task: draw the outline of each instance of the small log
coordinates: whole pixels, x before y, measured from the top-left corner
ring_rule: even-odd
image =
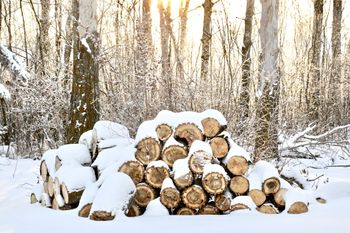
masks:
[[[237,204],[232,205],[230,209],[231,213],[232,212],[240,210],[246,210],[246,209],[250,210],[250,208],[246,205],[241,203],[237,203]]]
[[[54,195],[54,178],[53,180],[52,176],[49,176],[47,184],[48,189],[48,193],[50,197],[53,197]]]
[[[198,126],[192,123],[184,123],[179,125],[178,125],[175,130],[175,138],[181,141],[186,141],[188,145],[191,145],[193,141],[198,140],[202,141],[204,140],[204,136],[202,132],[198,127]]]
[[[156,132],[158,136],[159,140],[164,141],[165,141],[172,135],[173,131],[172,127],[167,124],[161,124],[157,126],[156,131]]]
[[[227,154],[229,150],[229,145],[226,139],[222,137],[214,137],[214,138],[210,140],[210,145],[212,149],[213,153],[213,154],[216,158],[220,159],[224,158]]]
[[[145,172],[144,167],[140,162],[136,161],[127,161],[119,168],[119,172],[122,172],[130,176],[130,177],[136,185],[141,182],[143,181],[144,175]]]
[[[176,213],[178,215],[195,215],[195,211],[192,209],[185,207],[183,207],[179,209]]]
[[[147,206],[152,199],[153,201],[156,197],[156,194],[153,188],[148,185],[145,183],[141,183],[136,186],[136,192],[134,197],[134,201],[138,206],[143,207],[147,207]]]
[[[274,202],[274,203],[277,208],[284,208],[285,204],[285,201],[284,196],[288,190],[284,188],[282,188],[277,191],[277,192],[273,194]]]
[[[55,177],[53,185],[54,196],[62,195],[61,194],[61,187],[60,182],[58,178],[59,177]]]
[[[256,206],[260,206],[265,203],[266,199],[266,197],[265,193],[258,189],[254,189],[250,190],[248,194],[251,198],[255,204]]]
[[[33,193],[31,193],[30,198],[30,203],[33,204],[38,202],[38,200],[35,194]]]
[[[212,156],[207,153],[207,152],[201,150],[195,152],[190,156],[189,163],[189,167],[192,172],[196,174],[203,174],[203,170],[205,165],[208,164],[210,164],[212,160]]]
[[[297,201],[299,202],[294,202],[289,208],[287,212],[290,214],[300,214],[308,212],[308,206],[303,202]]]
[[[79,190],[71,192],[70,192],[67,187],[63,182],[61,185],[61,191],[64,201],[65,204],[69,205],[73,204],[78,203],[81,197],[84,190]]]
[[[40,169],[40,174],[44,182],[47,182],[48,181],[48,177],[49,175],[47,165],[44,159],[42,162],[41,160]]]
[[[226,189],[227,185],[227,183],[226,179],[223,174],[216,172],[210,172],[203,177],[202,182],[203,188],[210,194],[215,195],[223,193]]]
[[[55,158],[55,171],[58,171],[61,166],[62,166],[62,162],[60,158],[57,156]]]
[[[179,159],[183,159],[183,158],[187,157],[187,152],[186,148],[178,145],[171,145],[163,150],[162,155],[162,160],[167,163],[168,166],[172,167],[175,161]]]
[[[265,180],[264,181],[262,185],[262,190],[266,195],[273,194],[277,193],[280,188],[280,183],[279,179],[275,177],[272,177]]]
[[[136,217],[141,215],[141,210],[139,206],[134,202],[132,202],[129,206],[127,211],[126,216],[131,217]]]
[[[43,189],[44,193],[48,193],[49,191],[48,187],[48,183],[46,180],[43,184]]]
[[[59,206],[57,201],[55,197],[53,197],[52,202],[52,209],[57,210],[59,210]]]
[[[165,178],[170,176],[169,170],[167,168],[163,167],[157,167],[151,166],[153,167],[149,167],[146,169],[145,178],[146,182],[151,186],[154,188],[158,189],[161,188],[163,182]]]
[[[180,192],[176,189],[171,187],[167,187],[167,188],[162,189],[160,195],[160,202],[166,207],[170,209],[176,208],[179,204],[181,200]]]
[[[224,212],[229,210],[231,206],[231,202],[230,198],[226,196],[223,194],[215,196],[215,205],[219,210]]]
[[[92,220],[99,221],[107,221],[112,220],[116,217],[110,212],[104,211],[95,211],[90,215],[90,219]]]
[[[231,179],[230,184],[230,190],[237,195],[242,195],[246,193],[249,189],[249,183],[248,179],[243,176],[235,176]]]
[[[199,209],[203,207],[207,202],[207,197],[202,187],[195,185],[192,186],[187,188],[183,191],[182,196],[182,200],[185,205],[189,208],[194,209]]]
[[[240,156],[233,156],[228,160],[226,165],[228,170],[234,175],[244,175],[248,169],[248,162],[244,157]]]
[[[155,139],[153,138],[144,138],[146,139],[142,139],[136,146],[137,151],[136,151],[135,155],[136,159],[144,165],[148,165],[151,161],[155,161],[156,160],[160,157],[161,149],[160,143]]]
[[[261,206],[256,208],[256,210],[262,213],[267,214],[278,214],[278,213],[277,209],[272,206],[272,205],[265,204]]]
[[[203,126],[204,131],[204,135],[207,137],[211,138],[216,136],[217,135],[225,129],[225,126],[220,125],[219,121],[214,118],[209,117],[207,118],[206,118],[201,121]]]
[[[208,204],[207,204],[198,211],[198,214],[203,215],[218,215],[220,213],[218,208],[215,206]]]
[[[89,203],[85,204],[80,210],[79,209],[78,216],[86,218],[89,217],[92,204],[93,203]]]
[[[192,185],[194,180],[192,172],[191,172],[187,173],[187,174],[180,177],[175,178],[175,176],[173,180],[178,189],[182,190],[183,189]]]

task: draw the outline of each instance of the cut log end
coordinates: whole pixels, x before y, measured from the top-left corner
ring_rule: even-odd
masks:
[[[127,211],[126,216],[131,217],[136,217],[141,215],[141,211],[139,206],[135,203],[131,203],[129,206],[128,210]]]
[[[250,210],[250,208],[246,205],[241,203],[237,203],[237,204],[232,205],[230,209],[231,211],[232,212],[240,210]]]
[[[202,124],[204,131],[204,135],[207,137],[211,138],[216,136],[226,128],[225,126],[220,125],[220,123],[214,118],[209,117],[202,120]]]
[[[70,191],[69,191],[67,187],[63,182],[61,185],[61,191],[65,204],[69,205],[74,204],[79,202],[81,197],[84,190]]]
[[[164,179],[170,176],[170,174],[167,168],[163,167],[150,167],[146,169],[145,179],[148,184],[154,188],[159,189],[162,187],[162,182],[163,184]]]
[[[181,208],[175,213],[178,215],[195,215],[195,211],[192,209],[185,207]]]
[[[62,163],[61,159],[57,156],[55,158],[55,171],[58,171],[62,165]]]
[[[287,212],[290,214],[300,214],[308,212],[308,207],[306,203],[298,201],[300,202],[296,202],[292,204],[289,208]]]
[[[247,179],[243,176],[236,176],[232,178],[230,182],[230,190],[237,195],[242,195],[249,191],[249,183],[248,179]]]
[[[119,168],[119,172],[122,172],[130,176],[130,177],[136,185],[141,182],[143,182],[145,170],[144,172],[144,167],[140,162],[136,161],[127,161]]]
[[[234,175],[244,175],[248,169],[248,162],[244,157],[240,156],[232,156],[227,162],[227,169]]]
[[[260,206],[264,204],[266,200],[266,196],[265,193],[258,189],[254,189],[250,190],[248,194],[251,198],[255,204],[256,206]]]
[[[179,204],[181,200],[181,197],[179,191],[174,188],[169,187],[162,190],[160,194],[160,202],[166,207],[170,209],[176,208]]]
[[[165,149],[164,150],[162,154],[162,159],[168,166],[172,167],[174,163],[176,160],[185,158],[187,155],[187,151],[185,148],[178,145],[173,145],[171,146],[170,146]]]
[[[136,186],[136,192],[134,196],[134,201],[138,206],[142,207],[146,207],[149,203],[151,201],[156,198],[156,194],[153,188],[148,185],[144,183],[141,183]]]
[[[48,180],[48,170],[46,162],[43,160],[40,165],[40,174],[44,182],[47,182]]]
[[[188,145],[191,145],[193,141],[198,140],[204,141],[204,136],[202,132],[198,127],[197,125],[190,123],[183,123],[176,127],[175,132],[175,138],[180,140],[183,141],[183,140],[187,142]]]
[[[30,198],[30,203],[33,204],[37,203],[38,201],[38,200],[35,194],[33,193],[31,193]]]
[[[273,194],[277,193],[280,188],[280,183],[279,179],[275,177],[272,177],[267,179],[263,182],[262,189],[262,190],[266,195]]]
[[[198,213],[198,214],[203,215],[218,215],[219,213],[219,209],[216,207],[212,205],[208,205],[210,204],[206,205],[199,210]]]
[[[158,137],[161,141],[165,141],[172,135],[173,131],[172,127],[167,124],[161,124],[157,126],[156,131]]]
[[[221,211],[225,212],[229,210],[231,206],[231,202],[230,198],[229,198],[224,195],[219,195],[215,197],[215,206]]]
[[[220,173],[214,172],[210,172],[212,173],[208,173],[204,178],[203,176],[202,182],[203,188],[210,194],[216,195],[219,194],[223,193],[226,190],[227,184],[226,178]]]
[[[175,179],[174,177],[174,182],[178,189],[182,189],[181,190],[192,185],[193,184],[193,180],[194,180],[192,172],[189,172],[189,173],[183,176],[177,178]]]
[[[213,155],[217,158],[221,159],[225,157],[227,154],[229,150],[229,145],[226,139],[222,137],[215,137],[210,141],[210,145],[213,152]]]
[[[283,208],[285,205],[285,201],[284,196],[287,191],[287,190],[288,189],[283,188],[279,189],[274,195],[273,193],[274,202],[275,206],[279,208]]]
[[[208,164],[210,164],[212,160],[212,156],[208,154],[204,151],[195,151],[191,156],[189,160],[189,167],[192,172],[196,174],[203,174],[203,170],[205,165]]]
[[[80,217],[84,217],[85,218],[89,217],[92,204],[93,203],[89,203],[85,204],[79,211],[78,214]]]
[[[99,221],[107,221],[112,220],[116,217],[114,216],[109,212],[103,211],[95,211],[90,215],[90,219],[92,220]]]
[[[263,205],[261,206],[256,208],[256,210],[260,212],[260,213],[269,214],[278,214],[278,212],[276,208],[275,208],[271,205]]]
[[[191,186],[183,191],[182,196],[183,203],[189,208],[194,209],[199,209],[203,207],[206,204],[207,200],[206,194],[202,188],[198,186]]]
[[[48,192],[49,196],[52,197],[54,196],[54,178],[53,180],[52,176],[49,176],[47,184]]]
[[[151,161],[155,161],[156,160],[160,157],[161,149],[160,143],[155,139],[153,138],[146,138],[142,140],[136,145],[137,150],[135,154],[136,159],[144,165],[148,165]]]

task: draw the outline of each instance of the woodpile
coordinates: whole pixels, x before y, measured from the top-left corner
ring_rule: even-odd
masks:
[[[106,142],[103,147],[99,146],[103,140],[97,138],[96,133],[91,132],[92,139],[83,142],[90,141],[88,149],[89,159],[74,155],[69,155],[68,148],[61,148],[47,152],[43,157],[40,167],[40,172],[42,180],[42,195],[31,194],[31,203],[39,202],[44,206],[62,210],[78,207],[79,216],[88,217],[93,220],[113,220],[120,212],[130,217],[144,215],[167,215],[226,214],[237,211],[248,211],[252,210],[267,214],[277,214],[285,211],[291,214],[304,213],[308,211],[308,201],[296,192],[294,188],[281,178],[276,168],[268,162],[260,161],[252,166],[249,153],[241,147],[234,143],[229,134],[225,131],[227,123],[220,111],[208,110],[201,113],[189,112],[175,113],[168,111],[161,111],[154,120],[144,122],[140,125],[134,143],[128,145],[108,147]],[[70,176],[71,171],[80,179],[75,181]],[[86,155],[86,150],[82,149],[81,154]]]

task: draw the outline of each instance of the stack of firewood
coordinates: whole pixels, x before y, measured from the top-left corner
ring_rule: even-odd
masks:
[[[84,168],[89,169],[89,174],[96,174],[97,181],[90,177],[85,180],[80,178],[80,182],[68,182],[69,176],[59,175],[64,172],[70,173],[68,169],[76,169],[71,165],[84,167],[85,160],[79,155],[80,162],[66,162],[67,158],[56,156],[54,164],[47,164],[44,156],[41,168],[41,175],[44,181],[44,197],[40,199],[45,206],[51,206],[46,203],[51,197],[52,202],[51,207],[58,209],[67,209],[78,206],[79,216],[86,217],[96,220],[109,220],[114,219],[115,215],[122,211],[128,216],[138,216],[148,212],[149,206],[161,206],[169,214],[185,215],[204,214],[225,214],[240,210],[255,210],[268,214],[276,214],[285,211],[292,214],[308,212],[308,199],[297,189],[281,178],[276,168],[270,163],[262,161],[252,165],[249,154],[246,150],[234,143],[229,134],[225,131],[227,123],[220,111],[208,110],[201,113],[189,112],[175,113],[168,111],[161,111],[155,119],[142,123],[138,129],[134,144],[127,146],[100,150],[91,166]],[[51,169],[56,175],[51,178]],[[78,188],[75,183],[83,184]],[[89,153],[95,154],[94,150]],[[70,183],[69,187],[66,182]]]

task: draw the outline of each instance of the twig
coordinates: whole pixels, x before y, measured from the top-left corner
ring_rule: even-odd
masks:
[[[321,175],[313,179],[308,179],[306,180],[310,182],[315,181],[320,178],[324,176],[324,174]]]

